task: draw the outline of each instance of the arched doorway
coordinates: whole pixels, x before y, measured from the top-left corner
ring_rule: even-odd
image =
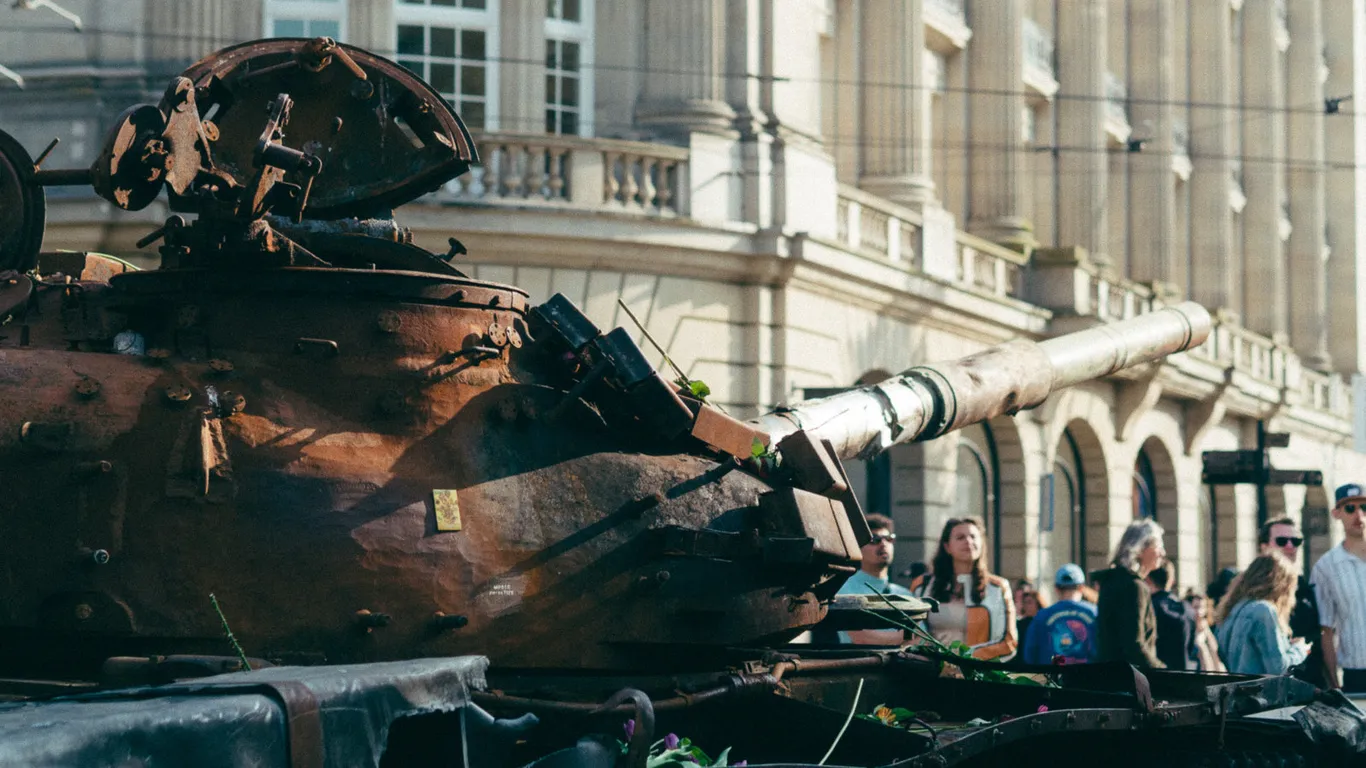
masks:
[[[1049,535],[1047,544],[1053,555],[1054,567],[1070,561],[1079,565],[1084,569],[1087,567],[1085,525],[1086,499],[1086,465],[1071,429],[1064,429],[1052,468],[1051,488],[1045,488],[1045,498],[1052,502],[1040,512],[1047,516],[1041,527]],[[1040,579],[1045,578],[1052,569],[1040,569]]]
[[[1041,499],[1041,528],[1047,528],[1047,512],[1052,509],[1052,531],[1040,539],[1040,575],[1050,575],[1043,566],[1073,562],[1088,570],[1100,567],[1108,561],[1112,544],[1110,526],[1110,487],[1107,460],[1098,435],[1085,419],[1075,417],[1055,437],[1054,462],[1042,476],[1045,486],[1045,498]],[[1051,505],[1046,494],[1046,485],[1050,476],[1053,489]],[[1061,488],[1072,492],[1070,499],[1060,493]],[[1044,552],[1056,548],[1056,554]]]
[[[1089,544],[1093,533],[1090,528],[1092,505],[1104,506],[1107,496],[1103,456],[1096,436],[1084,421],[1074,420],[1063,429],[1057,440],[1053,463],[1041,477],[1038,558],[1038,574],[1041,581],[1048,583],[1056,569],[1066,563],[1074,563],[1086,570],[1104,561],[1104,555],[1098,557],[1094,547]]]
[[[1145,448],[1140,448],[1137,456],[1133,473],[1133,516],[1134,520],[1147,519],[1157,519],[1157,496],[1156,479],[1151,460]]]
[[[1133,507],[1134,519],[1152,519],[1164,527],[1164,543],[1170,562],[1188,561],[1188,566],[1196,567],[1203,558],[1201,552],[1186,552],[1181,549],[1178,488],[1172,454],[1158,437],[1150,436],[1143,442],[1136,456],[1133,472]],[[1186,579],[1184,583],[1192,583],[1196,576],[1172,575]]]
[[[954,499],[954,517],[973,517],[982,520],[988,535],[988,555],[992,564],[1001,563],[1001,519],[999,505],[999,464],[994,433],[989,423],[981,423],[959,430],[958,435],[956,492]]]

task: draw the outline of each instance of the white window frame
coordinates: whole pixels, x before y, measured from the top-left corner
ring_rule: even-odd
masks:
[[[348,33],[349,0],[264,0],[262,37],[274,37],[274,25],[277,20],[328,21],[336,21],[338,25],[337,41],[346,41]]]
[[[450,27],[459,30],[482,30],[485,34],[485,120],[482,128],[470,128],[476,131],[492,132],[499,129],[500,69],[499,0],[486,0],[486,9],[472,9],[460,7],[420,5],[394,0],[394,16],[391,31],[390,49],[395,60],[399,60],[397,34],[400,25],[412,25]],[[458,114],[460,110],[459,99],[451,106]],[[456,88],[459,89],[459,74],[457,70]]]
[[[579,85],[580,89],[578,110],[579,122],[577,135],[581,137],[592,137],[594,133],[595,78],[594,74],[595,52],[594,48],[595,28],[595,0],[580,0],[580,22],[571,22],[545,17],[545,38],[549,40],[578,43],[580,52]]]

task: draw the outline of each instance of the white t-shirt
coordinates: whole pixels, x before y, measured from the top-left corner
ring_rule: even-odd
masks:
[[[1316,595],[1321,626],[1333,629],[1336,638],[1338,666],[1345,669],[1366,669],[1366,560],[1352,554],[1340,544],[1323,555],[1314,566],[1311,579]]]

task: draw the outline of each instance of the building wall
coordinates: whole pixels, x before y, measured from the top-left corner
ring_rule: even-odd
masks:
[[[904,530],[899,566],[931,557],[945,519],[985,514],[996,566],[1004,575],[1042,580],[1062,561],[1102,567],[1134,511],[1136,465],[1152,466],[1150,498],[1183,586],[1201,586],[1220,566],[1245,564],[1254,554],[1257,513],[1253,489],[1201,485],[1201,452],[1248,447],[1258,418],[1293,435],[1291,447],[1274,453],[1277,466],[1324,470],[1324,487],[1272,489],[1270,509],[1319,521],[1334,484],[1366,478],[1366,457],[1351,450],[1352,402],[1337,374],[1361,371],[1363,273],[1356,249],[1366,177],[1357,167],[1366,127],[1348,102],[1321,121],[1322,159],[1292,155],[1285,146],[1320,100],[1361,90],[1366,14],[1354,0],[1293,0],[1285,15],[1269,0],[998,0],[970,3],[935,0],[580,0],[578,29],[547,19],[544,0],[489,0],[453,10],[381,0],[125,0],[119,3],[64,0],[87,21],[85,33],[64,30],[58,17],[0,8],[0,61],[27,77],[25,92],[0,84],[0,125],[36,151],[55,135],[64,141],[46,167],[88,165],[118,113],[131,102],[155,101],[171,73],[219,46],[258,36],[282,18],[332,19],[345,41],[400,57],[396,27],[417,20],[488,32],[484,60],[486,93],[453,93],[453,100],[485,105],[478,122],[488,168],[398,212],[418,243],[440,253],[454,234],[470,249],[459,265],[475,278],[521,285],[538,301],[561,291],[604,327],[630,327],[656,364],[667,365],[622,308],[624,302],[685,375],[707,382],[719,403],[740,417],[921,363],[958,357],[1014,337],[1038,338],[1103,323],[1190,295],[1220,314],[1218,338],[1202,355],[1076,387],[1034,410],[924,444],[898,447],[878,466],[850,465],[859,485],[882,471],[892,492],[882,503]],[[53,190],[47,246],[136,253],[132,243],[165,215],[161,207],[119,217],[87,193]],[[580,46],[576,137],[544,134],[546,43],[561,38]],[[501,189],[497,170],[514,155],[534,164],[565,157],[562,195]],[[1282,195],[1294,227],[1324,229],[1306,246],[1251,247],[1279,234]],[[1284,85],[1259,81],[1258,57],[1274,52],[1287,35]],[[1319,37],[1326,77],[1311,88],[1303,77]],[[1341,535],[1330,526],[1313,537],[1316,555]],[[1321,238],[1328,260],[1307,258]]]

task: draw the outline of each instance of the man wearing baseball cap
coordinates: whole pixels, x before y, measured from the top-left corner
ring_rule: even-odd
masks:
[[[1349,482],[1336,490],[1332,516],[1344,525],[1345,541],[1323,555],[1314,566],[1311,581],[1316,593],[1322,632],[1321,640],[1326,678],[1329,687],[1340,687],[1347,692],[1355,693],[1366,692],[1366,488],[1359,484]],[[1341,681],[1337,673],[1340,667],[1342,671]]]
[[[1084,663],[1093,660],[1095,653],[1096,606],[1080,599],[1081,588],[1085,583],[1085,574],[1079,566],[1069,563],[1060,567],[1055,574],[1054,583],[1058,601],[1038,613],[1029,627],[1024,643],[1023,660],[1025,664],[1052,664],[1057,656],[1068,662]]]

